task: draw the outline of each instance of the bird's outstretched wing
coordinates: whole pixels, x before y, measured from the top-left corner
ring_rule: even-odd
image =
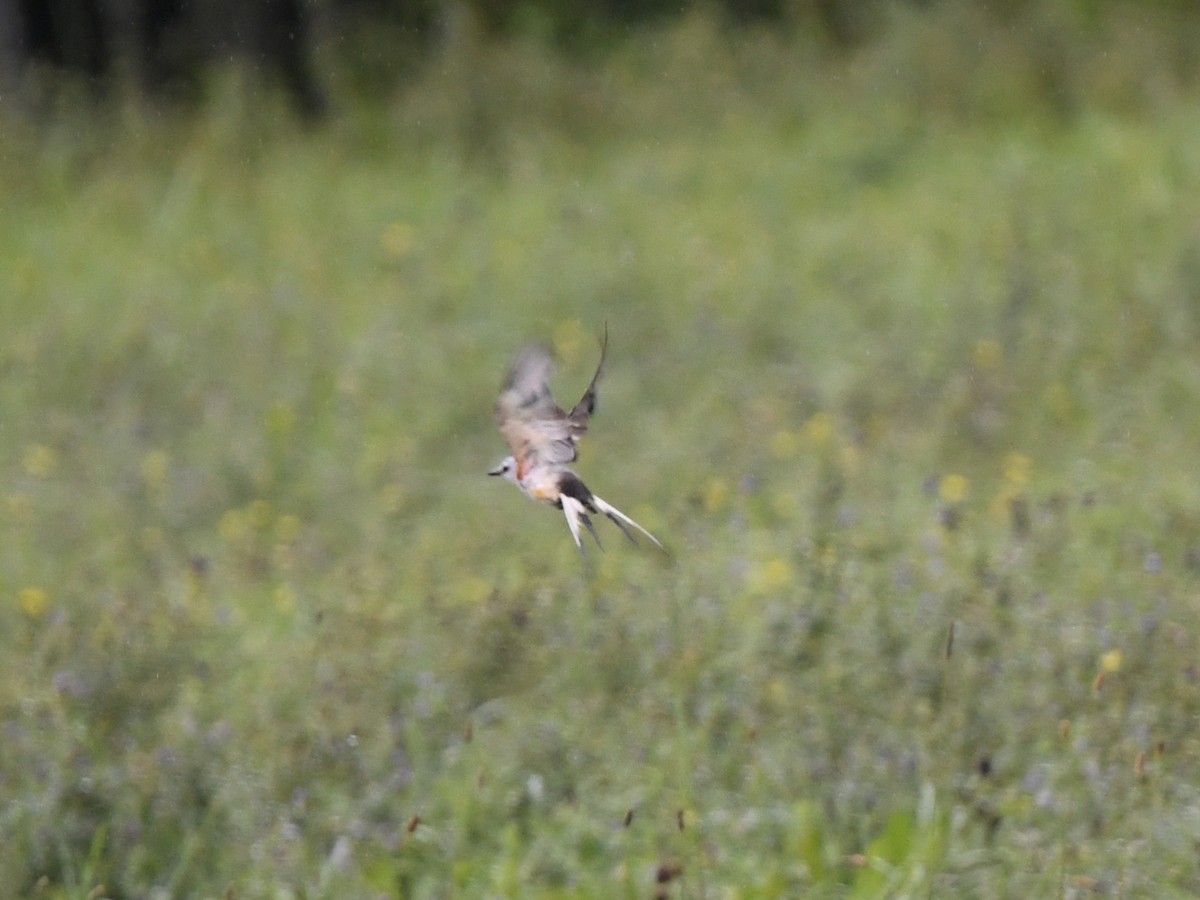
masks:
[[[519,478],[532,468],[541,465],[562,466],[574,461],[578,455],[577,442],[586,433],[588,420],[596,407],[596,385],[603,368],[607,344],[606,329],[599,365],[585,393],[569,413],[562,410],[553,399],[547,382],[554,367],[548,351],[540,345],[530,345],[523,349],[514,360],[497,403],[496,418],[501,433],[517,462]]]

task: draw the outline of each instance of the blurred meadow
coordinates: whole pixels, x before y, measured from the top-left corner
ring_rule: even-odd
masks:
[[[1029,4],[1005,20],[963,3],[896,9],[880,32],[850,49],[700,13],[640,28],[600,51],[572,55],[526,35],[489,39],[461,29],[395,90],[345,99],[319,127],[298,123],[280,94],[252,92],[236,68],[213,74],[200,107],[184,113],[125,99],[96,109],[65,95],[52,115],[0,112],[0,894],[52,898],[396,898],[1185,897],[1200,889],[1200,22],[1184,4]],[[491,411],[507,363],[526,339],[553,346],[559,402],[574,403],[590,377],[607,323],[610,359],[578,470],[593,488],[668,543],[669,560],[597,523],[606,548],[581,561],[561,517],[484,474],[505,454]]]

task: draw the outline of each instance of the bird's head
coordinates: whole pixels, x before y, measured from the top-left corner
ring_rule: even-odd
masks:
[[[500,476],[515,484],[517,483],[516,464],[514,457],[508,456],[495,468],[487,473],[491,476]]]

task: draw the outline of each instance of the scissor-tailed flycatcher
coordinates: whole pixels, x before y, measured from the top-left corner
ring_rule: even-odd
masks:
[[[589,490],[577,474],[566,466],[578,457],[577,442],[586,433],[588,420],[595,409],[597,381],[603,369],[607,343],[606,331],[597,370],[582,398],[569,412],[564,412],[555,402],[547,385],[553,364],[548,353],[542,346],[532,345],[521,350],[513,363],[497,403],[496,416],[501,434],[512,452],[490,475],[503,477],[515,484],[529,497],[562,509],[576,545],[583,551],[579,525],[581,521],[600,547],[599,539],[588,514],[605,514],[636,545],[636,540],[627,525],[637,529],[663,550],[661,543],[642,526]]]

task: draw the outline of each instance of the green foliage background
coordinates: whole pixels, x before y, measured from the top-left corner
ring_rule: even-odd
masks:
[[[1086,23],[1047,6],[1002,22],[966,8],[895,12],[885,32],[850,54],[764,29],[729,34],[707,14],[633,35],[600,58],[574,64],[536,43],[460,33],[403,93],[350,104],[315,134],[291,123],[283,98],[252,98],[237,73],[216,77],[202,111],[180,116],[130,104],[36,120],[9,112],[0,141],[0,480],[0,885],[23,897],[576,897],[1189,896],[1196,892],[1200,499],[1195,452],[1200,436],[1200,134],[1195,21],[1165,7],[1113,7]],[[483,475],[504,452],[490,416],[509,356],[529,337],[551,342],[563,363],[556,387],[568,403],[588,379],[607,322],[611,360],[579,470],[593,488],[667,541],[671,560],[617,540],[581,562],[560,518]]]

